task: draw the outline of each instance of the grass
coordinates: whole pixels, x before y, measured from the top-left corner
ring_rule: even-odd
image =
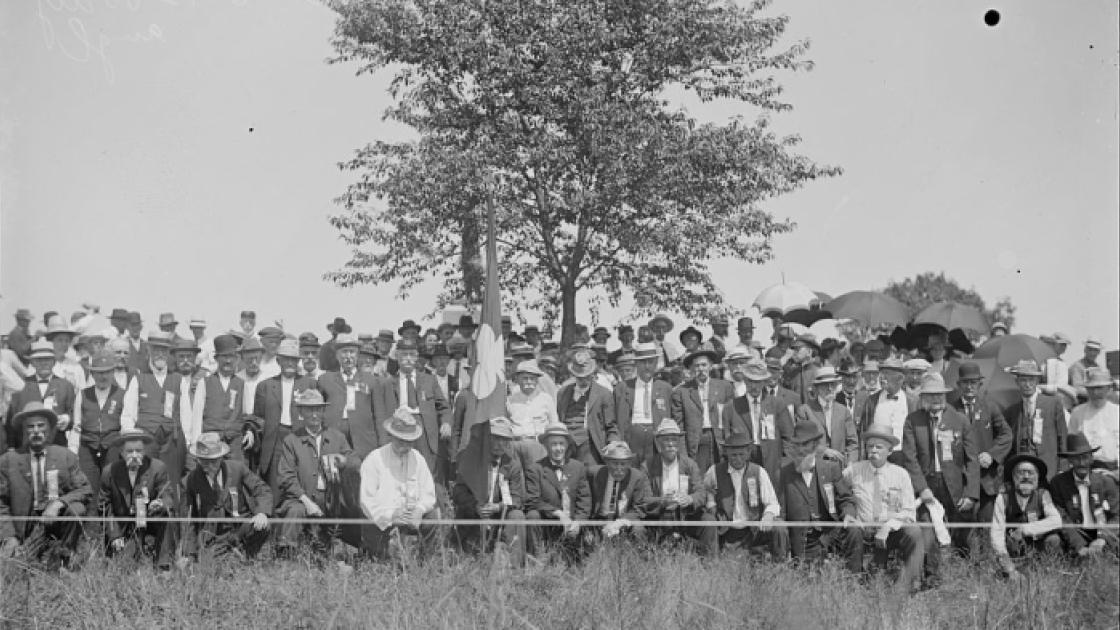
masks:
[[[943,587],[908,597],[891,596],[882,578],[865,585],[832,562],[815,569],[735,557],[706,561],[682,551],[607,547],[591,555],[581,566],[544,565],[525,572],[507,569],[502,563],[447,554],[425,565],[400,568],[364,562],[347,574],[332,566],[318,568],[307,560],[260,560],[250,565],[220,560],[192,566],[182,572],[159,573],[150,568],[95,557],[74,574],[50,574],[9,562],[0,578],[0,613],[4,627],[23,628],[340,628],[445,628],[630,629],[693,628],[714,629],[794,628],[798,629],[965,628],[1116,628],[1120,622],[1119,572],[1114,560],[1099,560],[1081,564],[1059,562],[1031,571],[1028,583],[1019,586],[996,578],[991,563],[975,565],[955,558],[945,558]]]

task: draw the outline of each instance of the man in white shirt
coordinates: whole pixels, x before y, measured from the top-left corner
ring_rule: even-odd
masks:
[[[217,372],[217,365],[214,355],[214,347],[213,340],[205,336],[205,332],[207,324],[205,320],[199,317],[192,316],[189,321],[189,327],[194,341],[200,351],[196,359],[198,366],[205,370],[209,374]]]
[[[772,559],[776,561],[784,561],[788,548],[788,534],[785,528],[773,524],[780,514],[781,507],[769,476],[764,468],[748,461],[752,443],[746,433],[732,433],[721,447],[727,459],[711,466],[705,474],[704,483],[708,495],[707,507],[717,520],[729,522],[729,528],[719,536],[719,548],[730,546],[737,548],[768,548]],[[757,521],[759,525],[748,525]]]
[[[523,471],[548,454],[538,439],[549,425],[559,422],[555,399],[549,394],[540,390],[538,386],[539,380],[544,374],[535,360],[525,360],[517,364],[514,376],[516,383],[514,390],[507,398],[507,411],[512,427],[512,434],[509,452],[521,464]]]
[[[397,529],[401,534],[419,534],[421,560],[429,553],[435,543],[436,528],[422,525],[422,518],[437,518],[435,483],[424,457],[412,446],[423,436],[423,429],[413,413],[404,408],[399,408],[384,423],[384,429],[391,442],[367,454],[360,468],[360,482],[359,501],[363,514],[373,522],[363,527],[363,543],[371,554],[382,560],[389,560],[389,543],[392,531]]]
[[[1062,360],[1061,356],[1066,350],[1071,342],[1068,336],[1061,332],[1057,332],[1050,336],[1044,335],[1039,339],[1050,346],[1056,356],[1047,359],[1043,365],[1044,381],[1040,388],[1045,393],[1059,396],[1067,413],[1077,405],[1077,390],[1070,383],[1069,366]]]
[[[261,382],[270,377],[265,375],[261,367],[264,356],[264,349],[260,341],[253,337],[247,337],[239,349],[241,369],[236,375],[244,382],[244,393],[242,397],[243,413],[247,415],[252,415],[256,389]]]
[[[1113,386],[1112,378],[1104,367],[1087,369],[1085,386],[1089,401],[1074,408],[1069,420],[1069,434],[1082,433],[1092,446],[1099,449],[1095,459],[1116,478],[1120,456],[1120,406],[1108,400],[1108,395]]]
[[[906,378],[905,368],[900,360],[892,358],[881,362],[879,366],[883,388],[877,395],[869,397],[867,403],[868,414],[871,424],[889,427],[897,439],[894,443],[893,451],[900,451],[906,417],[912,412],[918,409],[918,399],[902,389]]]

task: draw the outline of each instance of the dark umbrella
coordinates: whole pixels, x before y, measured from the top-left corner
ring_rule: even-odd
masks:
[[[795,309],[785,314],[782,318],[783,323],[798,323],[806,326],[810,326],[816,322],[821,320],[833,318],[833,315],[827,310],[818,307],[814,307],[809,309]]]
[[[824,308],[830,312],[835,319],[853,319],[866,326],[875,326],[887,324],[892,324],[896,326],[905,326],[910,320],[909,308],[901,302],[881,292],[867,291],[853,291],[839,296],[828,302]]]
[[[896,327],[890,337],[893,345],[902,349],[924,349],[928,347],[929,337],[935,334],[948,337],[949,344],[952,349],[962,354],[968,355],[974,351],[974,347],[964,332],[960,328],[947,331],[941,326],[936,324],[910,324],[906,328]]]
[[[954,302],[937,302],[926,307],[914,317],[913,324],[935,324],[948,331],[960,328],[966,332],[970,331],[980,334],[987,334],[990,330],[990,326],[986,317],[980,310],[974,307]]]
[[[973,359],[985,377],[984,389],[990,399],[1005,408],[1016,402],[1022,397],[1014,377],[1006,370],[1015,365],[1021,360],[1034,360],[1041,366],[1045,365],[1046,360],[1056,356],[1055,352],[1046,344],[1034,337],[1022,334],[1016,334],[997,337],[988,340],[977,349]]]

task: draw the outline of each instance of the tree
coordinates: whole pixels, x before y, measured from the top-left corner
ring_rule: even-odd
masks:
[[[972,288],[964,289],[954,280],[946,276],[944,272],[936,273],[926,272],[900,282],[890,281],[883,292],[909,305],[912,316],[930,304],[941,301],[952,301],[976,307],[983,311],[990,322],[1003,321],[1010,329],[1014,326],[1016,308],[1007,296],[1000,298],[993,308],[989,309],[983,298]]]
[[[341,166],[359,177],[337,201],[345,211],[330,219],[354,252],[343,268],[324,277],[340,285],[399,282],[401,298],[420,282],[442,276],[444,284],[437,308],[463,296],[467,288],[461,278],[471,273],[486,202],[496,204],[500,278],[506,307],[540,310],[548,320],[562,313],[563,343],[570,342],[580,293],[591,289],[587,305],[618,305],[625,292],[634,296],[639,311],[676,310],[694,319],[725,304],[706,267],[712,258],[731,258],[757,263],[771,259],[771,238],[795,227],[763,210],[763,204],[818,177],[837,175],[841,169],[819,165],[793,152],[798,136],[779,137],[769,129],[768,114],[790,110],[772,73],[810,69],[804,41],[776,50],[789,18],[761,16],[767,0],[744,7],[704,0],[524,1],[336,0],[335,62],[357,62],[360,75],[390,67],[396,72],[389,88],[394,101],[385,116],[417,131],[416,141],[368,144]],[[760,112],[756,119],[704,124],[667,100],[666,93],[684,90],[702,100],[733,99]]]

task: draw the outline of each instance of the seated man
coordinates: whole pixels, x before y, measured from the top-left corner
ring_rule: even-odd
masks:
[[[746,433],[731,433],[721,447],[726,460],[711,466],[705,474],[704,483],[708,495],[707,506],[717,520],[729,522],[729,528],[718,528],[719,547],[768,548],[772,559],[779,561],[786,556],[788,540],[785,528],[774,525],[782,510],[766,469],[748,460],[753,442]]]
[[[1091,470],[1095,454],[1100,448],[1091,446],[1086,436],[1079,432],[1068,435],[1066,451],[1058,454],[1066,459],[1071,468],[1055,476],[1050,483],[1051,495],[1064,523],[1082,525],[1102,525],[1118,522],[1117,513],[1120,508],[1120,497],[1115,483],[1102,472]],[[1116,532],[1092,528],[1065,528],[1060,531],[1070,552],[1080,556],[1097,554],[1108,545],[1115,551],[1117,547]]]
[[[420,539],[420,558],[424,559],[432,549],[436,541],[436,528],[422,524],[423,518],[436,518],[436,491],[433,476],[423,455],[412,445],[423,436],[423,429],[415,415],[406,408],[399,408],[382,424],[391,442],[370,452],[362,462],[360,470],[360,504],[363,514],[373,522],[362,527],[362,544],[376,559],[389,560],[389,544],[393,533],[418,535]]]
[[[867,459],[849,464],[843,471],[843,479],[851,485],[855,507],[855,515],[847,514],[843,517],[844,522],[867,528],[862,533],[865,542],[873,540],[875,547],[875,564],[880,567],[886,566],[890,550],[900,551],[904,565],[895,584],[896,590],[908,593],[916,581],[921,580],[925,550],[925,538],[919,528],[913,525],[916,517],[917,502],[910,476],[904,468],[888,461],[888,456],[900,441],[889,423],[874,423],[863,433]],[[858,545],[857,553],[862,568],[863,545]]]
[[[569,458],[569,454],[574,451],[574,442],[565,424],[557,423],[548,426],[539,438],[549,455],[535,463],[526,474],[526,505],[529,510],[526,515],[527,520],[556,519],[560,527],[534,526],[529,529],[530,553],[540,554],[545,551],[544,542],[559,541],[568,560],[574,560],[578,554],[580,525],[576,521],[585,520],[589,517],[591,509],[591,493],[585,466],[581,461]]]
[[[1025,453],[1012,456],[1005,462],[1004,473],[1005,483],[995,501],[990,532],[992,547],[1000,567],[1008,578],[1017,579],[1021,577],[1011,558],[1044,552],[1057,555],[1061,550],[1061,541],[1059,533],[1062,523],[1061,514],[1052,501],[1049,493],[1043,486],[1047,471],[1046,464],[1037,457]],[[1009,524],[1014,527],[1008,531]]]
[[[591,519],[595,520],[608,521],[602,528],[601,535],[606,538],[612,538],[626,532],[639,539],[645,538],[645,530],[641,523],[646,514],[645,507],[651,498],[650,484],[644,472],[632,467],[634,455],[627,443],[622,441],[610,442],[601,453],[606,464],[598,470],[591,485],[592,501]],[[589,536],[594,537],[594,532],[587,532]]]
[[[187,516],[194,517],[243,519],[239,523],[221,522],[189,523],[184,538],[184,555],[197,559],[200,549],[208,549],[216,555],[232,554],[254,558],[268,538],[270,528],[269,517],[273,508],[273,498],[267,484],[249,468],[243,459],[226,458],[230,453],[230,446],[218,432],[206,432],[199,435],[189,452],[197,462],[196,467],[184,477],[182,494]]]
[[[707,495],[703,483],[703,475],[696,463],[680,452],[684,433],[673,419],[665,418],[654,433],[658,451],[643,463],[643,470],[650,481],[651,498],[646,505],[646,520],[691,521],[714,521],[714,516],[704,509]],[[706,555],[714,553],[717,543],[716,527],[655,527],[652,531],[656,539],[688,537],[698,541],[700,553]]]
[[[342,516],[338,501],[341,481],[340,470],[347,466],[358,467],[360,462],[351,457],[352,450],[341,431],[323,426],[326,403],[318,390],[310,389],[296,394],[293,404],[299,420],[299,428],[285,436],[279,450],[276,472],[280,498],[277,512],[282,518],[301,519],[328,516]],[[299,543],[301,535],[305,532],[311,536],[313,550],[321,555],[329,553],[336,526],[284,523],[279,527],[278,555],[290,556]],[[349,543],[360,546],[360,538],[356,537]]]
[[[85,475],[81,472],[77,455],[66,448],[53,443],[58,417],[53,410],[36,401],[31,401],[13,418],[11,427],[21,436],[22,447],[18,450],[9,450],[0,457],[0,558],[10,557],[22,549],[24,557],[35,560],[45,560],[52,568],[56,562],[71,563],[81,534],[79,522],[60,522],[53,519],[59,516],[84,516],[93,492]],[[41,516],[41,521],[12,522],[8,516]]]
[[[823,441],[824,432],[820,425],[810,419],[804,419],[796,425],[791,441],[791,453],[793,460],[783,466],[780,474],[781,496],[784,509],[784,519],[788,521],[837,522],[848,516],[856,517],[856,507],[852,497],[851,486],[844,478],[841,464],[823,455],[827,449]],[[789,532],[791,555],[797,559],[822,561],[827,553],[836,552],[846,557],[848,569],[856,574],[862,571],[862,534],[858,528],[794,527]]]
[[[160,460],[151,458],[145,453],[155,441],[155,437],[143,429],[127,428],[121,430],[116,445],[120,452],[120,458],[106,466],[100,477],[100,509],[103,514],[119,518],[106,524],[107,554],[138,558],[143,555],[154,559],[160,569],[170,569],[175,549],[174,527],[165,522],[148,522],[146,518],[168,516],[174,504],[174,487],[169,478],[166,467]]]
[[[501,416],[490,421],[491,450],[486,501],[481,502],[476,498],[469,485],[462,480],[458,481],[453,488],[451,499],[455,507],[456,517],[464,519],[489,519],[497,521],[493,526],[464,525],[456,527],[460,542],[465,549],[475,553],[492,549],[499,538],[511,549],[517,566],[524,563],[525,535],[523,507],[525,503],[525,480],[519,460],[510,446],[516,437],[512,421]]]

